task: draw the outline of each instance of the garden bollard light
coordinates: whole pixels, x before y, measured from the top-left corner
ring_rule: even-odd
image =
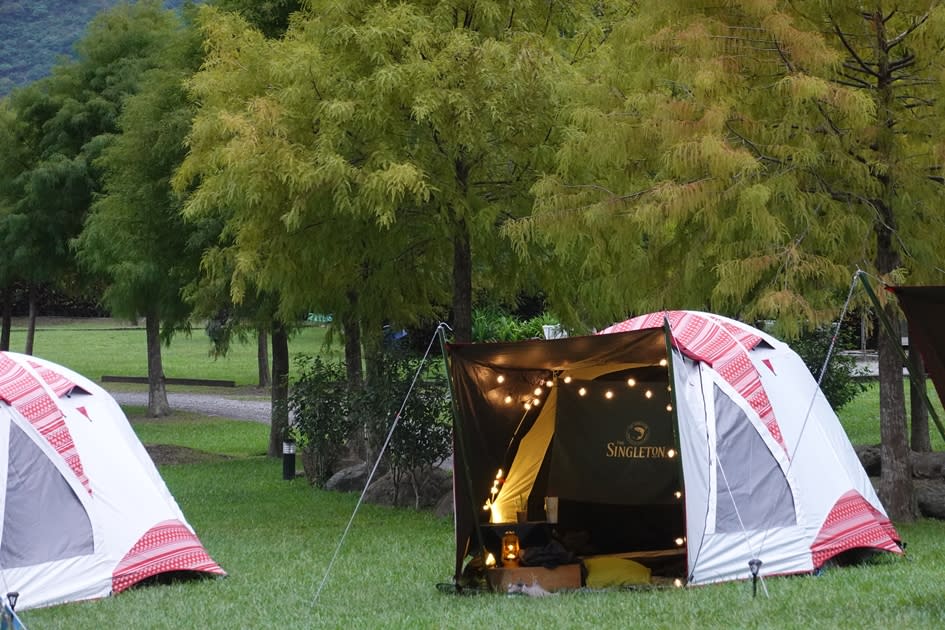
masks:
[[[294,441],[283,441],[283,480],[291,480],[295,478],[296,472],[296,462],[295,460],[296,446]]]

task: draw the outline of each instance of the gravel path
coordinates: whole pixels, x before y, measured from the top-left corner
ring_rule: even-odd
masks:
[[[214,394],[186,393],[167,393],[168,401],[171,408],[213,416],[246,420],[269,424],[271,416],[270,402],[266,400],[233,399]],[[148,406],[148,392],[109,392],[119,404],[125,405]]]

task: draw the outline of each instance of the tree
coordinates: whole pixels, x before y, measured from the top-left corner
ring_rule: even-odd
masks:
[[[141,90],[124,98],[117,133],[94,164],[103,171],[104,188],[91,207],[80,236],[74,241],[81,261],[91,269],[107,278],[109,284],[102,299],[114,314],[132,319],[144,317],[146,325],[149,393],[148,414],[155,417],[169,414],[161,352],[162,343],[169,343],[175,330],[188,328],[191,307],[183,298],[182,291],[198,273],[202,248],[201,231],[182,221],[179,199],[170,188],[170,178],[184,156],[184,141],[194,110],[183,89],[183,81],[195,71],[202,57],[197,32],[181,23],[166,22],[162,47],[153,50],[153,68],[143,74]]]
[[[12,137],[4,152],[9,156],[0,163],[0,209],[0,241],[4,250],[5,281],[19,281],[29,286],[53,283],[72,274],[75,262],[68,243],[78,234],[93,197],[101,190],[100,173],[94,164],[114,133],[123,98],[136,90],[143,73],[154,64],[155,52],[163,48],[165,35],[175,22],[174,14],[163,10],[158,0],[151,0],[132,5],[123,4],[97,17],[90,25],[86,36],[76,45],[77,61],[60,63],[49,77],[10,95],[7,120],[12,112]],[[34,317],[27,338],[32,339]]]
[[[555,46],[593,20],[586,6],[496,2],[486,3],[407,2],[398,4],[314,2],[294,20],[282,41],[267,41],[236,20],[207,12],[204,21],[210,49],[209,63],[191,84],[202,106],[191,142],[191,155],[179,175],[179,186],[197,185],[188,205],[190,213],[227,206],[244,265],[267,288],[278,288],[285,303],[335,314],[349,338],[356,327],[374,337],[384,320],[407,323],[441,315],[449,303],[457,339],[469,339],[474,287],[513,294],[524,273],[514,265],[489,276],[492,261],[510,260],[511,249],[498,235],[499,222],[527,211],[532,203],[528,191],[538,165],[547,157],[557,109],[556,79],[565,69]]]
[[[567,144],[558,153],[556,170],[535,187],[539,200],[535,216],[509,229],[518,240],[552,243],[560,257],[574,263],[582,285],[576,292],[555,286],[558,301],[584,298],[589,290],[600,296],[595,309],[574,316],[608,320],[620,315],[621,305],[634,311],[685,307],[708,308],[749,320],[772,317],[786,336],[836,317],[854,268],[860,267],[889,282],[908,276],[917,283],[941,275],[945,218],[938,209],[943,202],[941,68],[944,12],[937,3],[875,3],[868,8],[827,2],[745,2],[708,6],[671,2],[647,5],[620,26],[599,54],[589,59],[570,118]],[[879,492],[891,516],[901,520],[914,514],[901,373],[894,340],[880,340],[881,422],[883,471]]]

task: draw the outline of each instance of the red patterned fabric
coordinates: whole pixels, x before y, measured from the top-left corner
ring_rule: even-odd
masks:
[[[63,458],[90,495],[92,491],[74,442],[55,399],[48,395],[42,384],[25,369],[5,354],[0,353],[0,399],[14,407],[49,443]]]
[[[661,327],[665,317],[669,322],[674,345],[688,356],[711,366],[745,399],[758,415],[776,442],[787,452],[777,420],[758,373],[748,355],[748,351],[760,343],[761,337],[743,329],[734,324],[717,320],[703,314],[684,311],[666,311],[641,316],[615,324],[600,333],[604,334]]]
[[[70,393],[75,387],[74,383],[63,375],[47,367],[34,362],[30,360],[29,365],[34,368],[40,376],[55,393],[57,397],[61,397],[66,394]]]
[[[820,568],[827,560],[847,550],[857,548],[870,548],[901,553],[900,539],[891,521],[870,504],[854,489],[840,497],[829,513],[817,537],[811,547],[812,559],[814,568]]]
[[[116,594],[147,578],[161,573],[180,571],[194,571],[222,575],[226,575],[224,570],[214,562],[204,549],[199,540],[185,525],[175,519],[160,523],[147,532],[132,548],[118,565],[113,573],[112,580],[112,592]]]

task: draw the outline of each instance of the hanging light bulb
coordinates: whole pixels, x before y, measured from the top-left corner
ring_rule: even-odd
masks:
[[[669,450],[668,448],[667,455],[670,459],[671,458],[675,457],[676,453],[676,452],[674,449],[670,448]]]
[[[681,537],[677,537],[674,542],[675,542],[677,546],[683,546],[685,542],[685,538]]]
[[[636,379],[632,378],[629,378],[627,381],[627,385],[630,387],[635,387],[635,386],[637,383]]]
[[[513,401],[513,397],[510,395],[506,395],[504,399],[505,404],[511,404]]]
[[[666,408],[667,412],[671,412],[673,408],[671,404],[667,404]]]
[[[612,390],[607,390],[605,393],[605,398],[608,399],[608,400],[613,398],[614,396],[614,394]]]
[[[667,364],[668,363],[666,359],[664,358],[659,361],[659,365],[664,368]]]
[[[541,400],[537,398],[536,398],[532,400],[531,404],[535,407],[539,406],[541,402]]]
[[[585,396],[587,392],[586,388],[582,387],[578,390],[579,395],[581,396]]]
[[[505,379],[505,376],[501,374],[497,376],[497,382],[500,384],[504,383]]]
[[[678,490],[674,492],[674,496],[677,500],[678,499],[682,498],[682,491]]]
[[[653,397],[653,393],[652,390],[646,390],[645,392],[645,396],[648,400],[649,399]]]
[[[523,406],[526,412],[530,410],[532,405],[531,404],[530,402],[526,402]]]
[[[545,382],[546,387],[551,388],[554,386],[554,381],[550,379]]]
[[[570,383],[572,379],[571,376],[565,376],[563,380],[565,384],[569,384]]]
[[[540,396],[543,392],[542,388],[537,386],[533,392],[535,396]]]

